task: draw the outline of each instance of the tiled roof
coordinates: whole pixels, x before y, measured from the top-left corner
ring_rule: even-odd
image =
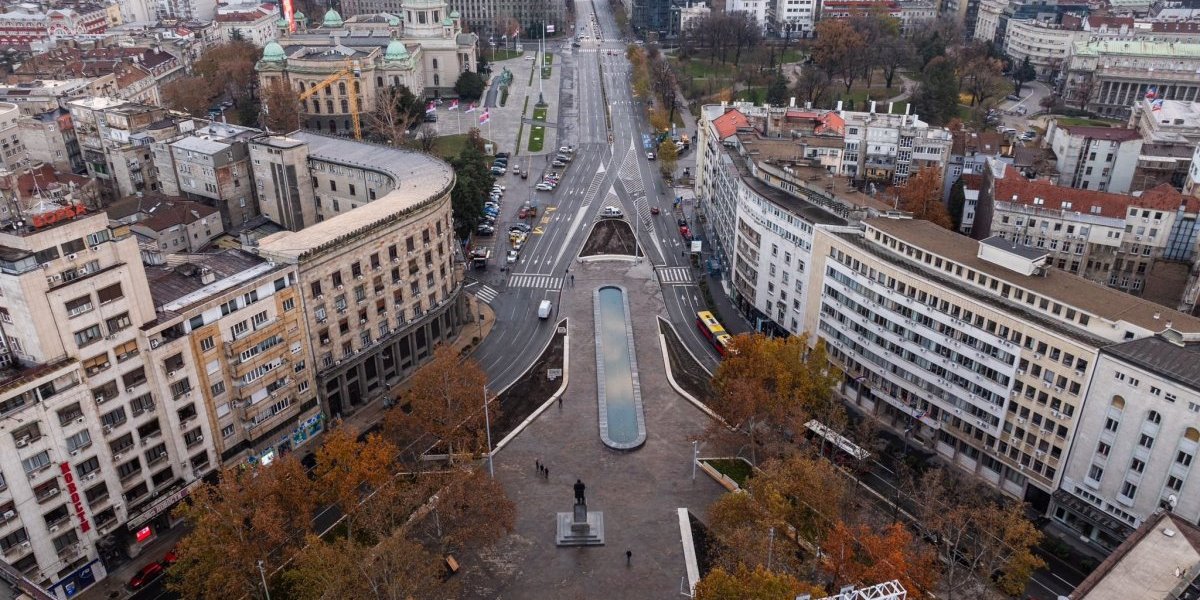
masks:
[[[972,132],[960,130],[952,132],[953,140],[952,152],[956,155],[963,156],[969,153],[999,154],[1005,140],[1001,134],[994,132]]]
[[[1129,141],[1142,138],[1141,134],[1137,130],[1126,128],[1114,128],[1099,126],[1077,126],[1068,125],[1059,127],[1068,131],[1071,135],[1109,141]]]
[[[1133,27],[1134,23],[1133,17],[1129,16],[1118,16],[1092,15],[1088,17],[1089,28],[1097,29],[1105,25],[1111,28],[1118,28],[1122,26]]]
[[[965,189],[978,190],[982,189],[984,181],[983,175],[977,174],[964,174],[959,177],[963,182]]]
[[[718,133],[718,139],[723,140],[736,133],[739,128],[749,127],[750,123],[747,117],[743,113],[733,108],[711,122]]]
[[[1195,33],[1200,34],[1200,22],[1194,21],[1155,21],[1151,23],[1151,31],[1155,32],[1172,33]]]
[[[1136,206],[1160,210],[1176,210],[1182,202],[1182,195],[1169,186],[1161,186],[1144,194],[1141,198],[1127,195],[1059,186],[1043,180],[1030,180],[1021,175],[1015,168],[1007,165],[1003,179],[995,179],[994,201],[1014,203],[1046,210],[1075,211],[1084,214],[1096,214],[1113,219],[1124,219],[1129,207]]]

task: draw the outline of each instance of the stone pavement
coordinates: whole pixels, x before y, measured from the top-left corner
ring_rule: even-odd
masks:
[[[519,156],[528,156],[528,141],[531,127],[526,124],[522,130],[522,120],[531,118],[538,98],[540,81],[544,99],[549,104],[546,120],[552,124],[558,121],[559,86],[561,81],[563,56],[551,43],[549,50],[554,56],[549,79],[542,80],[539,73],[534,72],[540,63],[540,54],[533,60],[528,59],[536,54],[537,44],[525,43],[525,56],[491,63],[493,85],[498,82],[501,71],[506,68],[514,74],[505,106],[490,107],[490,119],[488,124],[480,126],[478,120],[483,111],[483,99],[478,103],[480,107],[474,113],[466,113],[467,105],[461,105],[457,111],[448,111],[449,103],[438,107],[436,127],[439,135],[444,136],[465,133],[472,127],[480,127],[483,137],[496,143],[498,151],[506,151]],[[547,127],[543,149],[539,155],[555,151],[559,146],[555,127]],[[516,147],[518,131],[521,131],[520,148]],[[525,162],[517,162],[524,168]],[[531,73],[534,77],[530,86]]]
[[[683,506],[705,519],[708,506],[725,491],[701,472],[694,482],[691,477],[692,438],[704,432],[710,418],[673,391],[666,378],[655,315],[666,314],[660,289],[647,260],[635,265],[628,261],[575,263],[575,287],[565,287],[560,304],[561,314],[569,318],[569,382],[561,408],[552,405],[495,456],[496,474],[517,506],[516,531],[480,560],[464,560],[464,598],[573,599],[577,598],[632,599],[667,598],[678,596],[681,578],[686,575],[676,509]],[[605,283],[618,283],[628,290],[647,431],[647,442],[637,450],[622,453],[606,447],[599,438],[592,291]],[[578,477],[587,485],[588,510],[604,512],[606,543],[604,547],[560,548],[555,545],[555,513],[570,510],[573,500],[572,485]],[[547,464],[549,480],[537,476],[535,460]],[[632,550],[632,565],[626,568],[624,552]],[[720,449],[704,448],[706,454],[720,453]]]

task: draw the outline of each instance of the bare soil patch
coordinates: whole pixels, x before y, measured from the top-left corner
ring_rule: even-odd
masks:
[[[709,406],[715,398],[715,391],[711,382],[711,376],[692,356],[685,348],[673,329],[666,322],[659,320],[659,326],[666,342],[667,353],[672,375],[677,384],[699,401]]]
[[[563,370],[565,335],[565,320],[553,337],[550,343],[529,372],[517,381],[498,397],[501,414],[493,425],[493,434],[497,440],[506,436],[543,404],[562,386],[562,375],[553,380],[548,378],[548,371],[554,369]]]
[[[633,256],[637,246],[634,233],[628,222],[622,219],[611,218],[598,221],[593,229],[584,245],[580,255],[584,257],[602,255],[624,255]],[[638,248],[638,256],[643,255]]]

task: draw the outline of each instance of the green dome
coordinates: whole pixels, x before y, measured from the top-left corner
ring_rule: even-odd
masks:
[[[286,55],[282,47],[274,41],[270,41],[264,48],[262,58],[263,61],[272,62],[280,62],[286,60]]]
[[[405,45],[400,40],[392,40],[385,49],[385,60],[404,60],[408,59],[409,55]]]
[[[343,19],[337,11],[331,8],[324,16],[323,21],[323,27],[342,27],[344,23]]]
[[[399,17],[395,16],[391,16],[388,20],[388,25],[392,27],[396,27],[400,25],[402,21]]]
[[[450,18],[453,19],[458,19],[462,16],[460,14],[457,10],[453,10],[450,14]]]
[[[452,21],[449,17],[445,19],[444,18],[442,24],[445,26],[450,26],[452,25]]]
[[[281,18],[276,21],[276,26],[281,28],[285,28],[289,26],[289,21],[285,18]]]
[[[299,11],[296,11],[293,16],[294,20],[298,21],[302,21],[307,20],[305,14]]]

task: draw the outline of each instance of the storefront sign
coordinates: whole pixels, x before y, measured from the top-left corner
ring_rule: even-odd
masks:
[[[146,526],[139,530],[136,534],[136,540],[138,543],[142,543],[149,539],[153,536],[153,530],[151,526]]]
[[[77,488],[69,463],[64,462],[60,464],[60,469],[67,487],[69,498],[74,508],[76,515],[80,522],[81,533],[87,533],[91,528],[85,512],[81,497]]]
[[[106,577],[107,572],[99,559],[95,559],[71,573],[50,587],[50,592],[57,598],[63,599],[72,598]]]
[[[143,525],[155,517],[168,509],[190,494],[193,489],[202,483],[202,479],[195,479],[177,491],[161,498],[145,510],[129,519],[127,526],[130,531],[135,531]]]
[[[33,215],[31,218],[32,225],[36,228],[41,228],[49,226],[62,221],[73,219],[74,217],[86,214],[87,210],[85,206],[81,205],[70,205],[54,211]]]

